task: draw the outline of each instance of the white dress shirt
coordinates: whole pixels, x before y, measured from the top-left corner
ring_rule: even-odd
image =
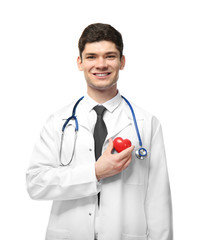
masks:
[[[109,119],[113,118],[111,117],[115,118],[115,111],[116,109],[120,104],[122,100],[122,98],[119,92],[118,92],[116,96],[110,100],[102,104],[100,104],[95,101],[90,97],[86,94],[84,98],[81,102],[80,104],[83,105],[80,107],[87,109],[87,117],[91,131],[94,132],[94,128],[96,123],[97,115],[94,109],[93,108],[97,105],[103,105],[107,110],[104,112],[103,119],[106,125],[108,132],[108,125]],[[118,118],[118,115],[117,116]]]

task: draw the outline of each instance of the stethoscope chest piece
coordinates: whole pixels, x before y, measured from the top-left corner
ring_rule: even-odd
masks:
[[[147,150],[144,148],[140,148],[136,150],[135,153],[136,157],[141,160],[144,160],[147,156]]]

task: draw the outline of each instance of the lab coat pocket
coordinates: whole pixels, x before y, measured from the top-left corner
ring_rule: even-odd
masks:
[[[140,185],[144,185],[146,172],[146,160],[140,160],[135,157],[134,156],[130,164],[123,172],[123,179],[124,183],[129,184]],[[135,154],[133,150],[133,156]]]
[[[46,236],[46,240],[71,240],[70,233],[69,231],[65,230],[60,230],[62,231],[49,229],[48,228]]]
[[[122,234],[122,240],[147,240],[147,235],[142,236],[138,236],[127,234]]]

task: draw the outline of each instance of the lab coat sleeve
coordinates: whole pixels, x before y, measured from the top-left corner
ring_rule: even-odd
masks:
[[[172,219],[172,209],[170,188],[167,168],[165,151],[162,132],[161,125],[155,117],[152,122],[152,128],[153,134],[152,132],[151,149],[151,155],[149,164],[149,168],[148,185],[146,199],[146,209],[148,229],[148,240],[173,240]]]
[[[46,123],[34,148],[31,159],[30,165],[27,171],[26,176],[27,186],[28,192],[31,198],[41,200],[68,200],[81,198],[97,194],[100,190],[100,186],[96,178],[95,173],[95,164],[93,163],[86,164],[74,167],[67,166],[67,167],[60,166],[58,161],[59,155],[59,150],[56,141],[56,136],[54,128],[54,116],[51,116]]]

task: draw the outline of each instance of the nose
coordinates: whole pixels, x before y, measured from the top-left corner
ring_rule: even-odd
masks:
[[[107,69],[108,68],[107,63],[105,58],[101,57],[99,57],[96,62],[95,67],[98,69],[102,69],[100,70]]]

